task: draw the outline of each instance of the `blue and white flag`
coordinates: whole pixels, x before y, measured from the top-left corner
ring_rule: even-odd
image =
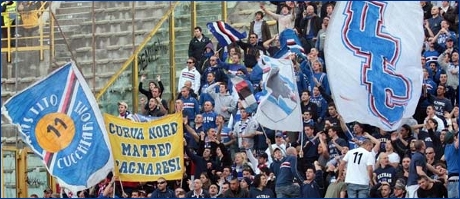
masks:
[[[241,33],[239,32],[228,24],[222,21],[214,21],[216,22],[211,22],[207,23],[207,26],[210,31],[213,35],[223,47],[247,37],[247,36],[246,32]]]
[[[325,55],[330,86],[335,103],[339,113],[347,123],[355,121],[376,126],[388,131],[395,130],[402,125],[403,119],[409,118],[414,114],[422,89],[422,68],[420,64],[421,52],[424,38],[423,23],[423,13],[418,2],[412,1],[401,2],[357,1],[343,1],[336,4],[327,32],[328,38],[325,43]]]
[[[301,132],[303,127],[300,102],[292,62],[292,60],[271,58],[262,54],[258,63],[264,71],[263,78],[262,93],[261,100],[256,113],[255,117],[259,124],[270,129],[277,130]]]
[[[102,181],[114,167],[111,148],[103,119],[97,103],[85,80],[73,62],[69,63],[55,71],[45,78],[37,82],[9,99],[2,108],[2,113],[12,124],[16,125],[25,141],[36,154],[42,158],[50,174],[58,179],[60,186],[68,188],[75,193],[80,190],[86,189]]]
[[[305,51],[300,40],[293,29],[286,29],[280,33],[279,38],[281,48],[285,47],[286,46],[291,52],[296,53],[296,54],[305,58],[306,58]]]

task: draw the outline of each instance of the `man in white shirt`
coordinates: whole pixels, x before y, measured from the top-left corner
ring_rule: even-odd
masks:
[[[182,70],[179,77],[178,87],[178,91],[179,93],[187,80],[190,80],[192,84],[192,88],[197,95],[200,88],[201,82],[201,75],[197,69],[196,69],[195,65],[197,62],[195,58],[191,57],[187,60],[187,67]]]
[[[374,155],[370,152],[373,148],[373,144],[370,140],[366,139],[362,141],[361,147],[348,151],[344,157],[339,167],[340,177],[346,164],[347,169],[347,173],[345,179],[345,183],[347,183],[347,192],[349,198],[369,198],[369,193],[370,187],[373,185],[371,180],[373,176],[373,167],[375,163],[375,159]],[[367,175],[363,175],[365,170],[367,171]],[[338,180],[342,180],[339,176]]]

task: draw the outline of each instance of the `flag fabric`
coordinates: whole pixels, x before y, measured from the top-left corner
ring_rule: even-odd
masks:
[[[141,114],[135,113],[137,114],[133,114],[132,117],[133,121],[138,122],[147,122],[159,119],[160,117],[146,116]]]
[[[211,22],[207,23],[207,27],[213,35],[223,47],[227,46],[232,43],[240,40],[241,39],[246,38],[247,36],[246,32],[241,33],[239,32],[228,24],[222,21],[214,21],[216,22]]]
[[[250,82],[241,77],[232,74],[228,74],[229,77],[232,83],[236,90],[239,97],[242,101],[242,105],[244,109],[245,108],[247,112],[254,113],[257,109],[257,102],[251,88]]]
[[[275,58],[280,59],[290,59],[289,55],[290,56],[293,52],[291,52],[291,50],[286,46],[281,46],[280,50],[275,53],[276,54],[272,56]]]
[[[403,119],[409,118],[414,114],[422,89],[422,68],[419,63],[424,38],[423,23],[423,13],[418,2],[407,2],[346,1],[337,3],[327,31],[328,38],[325,43],[325,53],[327,68],[327,73],[333,98],[339,113],[347,123],[355,121],[376,126],[388,131],[396,130],[402,123]]]
[[[131,182],[141,182],[156,181],[162,176],[167,180],[181,180],[185,171],[184,163],[183,126],[183,118],[181,113],[175,113],[163,117],[156,120],[142,123],[128,120],[107,114],[104,114],[104,119],[111,144],[113,155],[117,165],[114,174],[124,181]]]
[[[300,40],[297,35],[293,29],[286,29],[280,33],[279,38],[281,48],[286,46],[291,52],[297,53],[296,54],[305,58],[306,58],[305,50],[304,49]]]
[[[61,187],[65,187],[75,193],[80,190],[87,189],[105,179],[108,173],[113,170],[114,166],[110,144],[102,116],[95,99],[85,80],[73,62],[69,62],[49,75],[9,99],[2,108],[2,114],[13,124],[17,127],[25,142],[43,161],[49,173],[56,178]]]
[[[270,129],[277,130],[301,132],[303,128],[303,125],[301,113],[300,99],[298,93],[292,62],[291,60],[271,58],[262,54],[259,64],[264,70],[261,100],[256,113],[255,117],[259,124]]]

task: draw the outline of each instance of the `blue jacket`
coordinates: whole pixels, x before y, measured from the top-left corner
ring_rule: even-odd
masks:
[[[191,120],[193,121],[195,118],[196,114],[200,113],[198,101],[194,98],[189,96],[188,98],[181,97],[180,99],[183,101],[184,106],[184,110],[187,110],[183,112],[184,116],[188,116],[188,120],[190,121]]]
[[[324,184],[323,177],[323,173],[321,170],[317,170],[315,174],[315,180],[308,184],[304,182],[302,183],[301,190],[301,197],[306,198],[323,198],[324,187],[323,184]]]
[[[293,184],[294,178],[296,178],[301,182],[305,181],[301,175],[300,175],[297,169],[297,157],[295,156],[289,155],[283,159],[280,168],[279,173],[276,177],[276,187],[280,187],[284,186],[291,185]]]

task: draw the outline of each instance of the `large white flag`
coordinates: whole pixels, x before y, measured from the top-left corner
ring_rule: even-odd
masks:
[[[421,52],[424,37],[423,24],[423,13],[418,1],[406,2],[348,1],[346,2],[337,2],[327,32],[327,38],[325,44],[325,52],[328,77],[334,101],[339,112],[346,122],[358,121],[379,127],[386,130],[395,130],[400,126],[403,119],[411,117],[415,111],[422,89],[422,68],[420,64]]]
[[[297,89],[297,85],[295,79],[292,62],[292,60],[271,58],[262,54],[258,65],[264,70],[263,79],[263,92],[259,106],[255,117],[259,124],[263,126],[274,130],[295,131],[302,131],[303,126],[302,122],[300,100]]]

